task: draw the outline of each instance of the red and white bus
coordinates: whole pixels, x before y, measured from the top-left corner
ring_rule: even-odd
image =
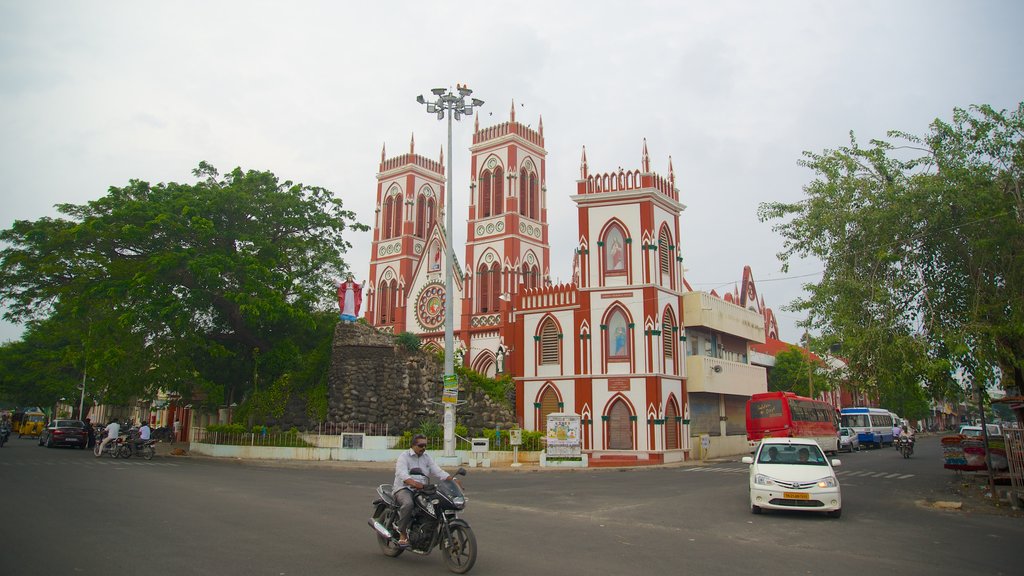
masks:
[[[752,395],[746,406],[746,422],[748,442],[752,452],[763,437],[795,437],[815,439],[823,451],[833,453],[838,451],[839,443],[838,430],[839,415],[835,407],[826,402],[799,396],[791,392],[769,392]]]

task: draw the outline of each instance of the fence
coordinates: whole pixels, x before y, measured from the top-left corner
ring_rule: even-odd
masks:
[[[1006,453],[1009,466],[1009,472],[1012,488],[1016,498],[1024,501],[1024,428],[1017,426],[1009,426],[1003,428],[1005,443]]]
[[[282,447],[324,447],[323,436],[337,436],[343,434],[365,434],[369,436],[387,436],[376,432],[387,431],[387,425],[364,424],[360,425],[325,423],[306,432],[276,431],[257,429],[252,432],[228,432],[196,427],[191,428],[190,441],[198,443],[222,445]],[[535,434],[524,434],[519,448],[520,452],[544,451],[544,439]],[[489,435],[490,450],[511,452],[513,448],[507,431],[502,431],[499,436]],[[387,449],[403,449],[408,448],[412,436],[388,437]],[[440,452],[444,449],[444,437],[428,437],[428,450]],[[456,435],[456,444],[455,449],[468,451],[472,449],[471,439]],[[337,440],[325,443],[336,445]]]

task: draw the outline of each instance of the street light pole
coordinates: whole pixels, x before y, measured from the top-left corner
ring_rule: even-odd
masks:
[[[445,337],[444,380],[445,392],[442,398],[444,409],[444,457],[455,457],[455,410],[457,399],[457,387],[452,398],[449,391],[455,386],[454,360],[453,267],[454,254],[453,243],[452,143],[452,119],[460,120],[462,115],[471,115],[474,107],[482,106],[484,102],[475,98],[468,99],[473,91],[464,85],[457,85],[457,95],[447,88],[434,88],[431,92],[437,99],[429,103],[421,94],[416,101],[425,105],[428,113],[436,115],[439,121],[447,116],[448,126],[448,139],[446,181],[446,221],[445,235],[447,247],[447,254],[445,270]]]

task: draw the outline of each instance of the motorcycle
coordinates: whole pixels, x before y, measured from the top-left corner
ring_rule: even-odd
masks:
[[[5,426],[0,427],[0,448],[4,445],[8,439],[10,434],[10,429]]]
[[[459,485],[451,478],[436,485],[428,484],[419,490],[414,490],[414,506],[412,519],[408,531],[409,550],[416,554],[428,555],[435,546],[440,549],[446,565],[451,572],[465,575],[473,566],[477,557],[477,546],[474,532],[467,522],[459,517],[459,512],[465,508],[466,498]],[[396,523],[399,515],[399,505],[392,493],[392,484],[383,484],[377,487],[377,498],[373,501],[374,511],[368,523],[375,531],[380,548],[386,556],[397,557],[407,549],[398,544],[399,535]],[[421,469],[415,468],[409,471],[414,475],[423,475]],[[460,467],[455,476],[465,476],[466,470]]]
[[[99,457],[106,454],[113,458],[125,458],[130,456],[130,450],[126,445],[124,436],[120,436],[103,446],[101,453],[102,439],[97,439],[94,449],[93,449],[95,456]]]
[[[147,460],[151,460],[155,454],[155,448],[156,440],[152,439],[136,443],[136,441],[128,441],[124,443],[124,448],[120,451],[119,456],[123,458],[129,458],[133,456],[140,456]]]
[[[911,437],[900,437],[898,441],[898,448],[900,453],[905,459],[909,459],[913,453],[914,443],[914,439]]]

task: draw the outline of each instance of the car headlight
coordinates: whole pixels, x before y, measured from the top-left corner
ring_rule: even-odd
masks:
[[[832,476],[823,478],[817,482],[817,486],[821,488],[834,487],[838,485],[836,478]]]
[[[754,482],[759,485],[770,486],[775,485],[775,481],[770,477],[766,475],[762,474],[756,474],[754,478]]]

